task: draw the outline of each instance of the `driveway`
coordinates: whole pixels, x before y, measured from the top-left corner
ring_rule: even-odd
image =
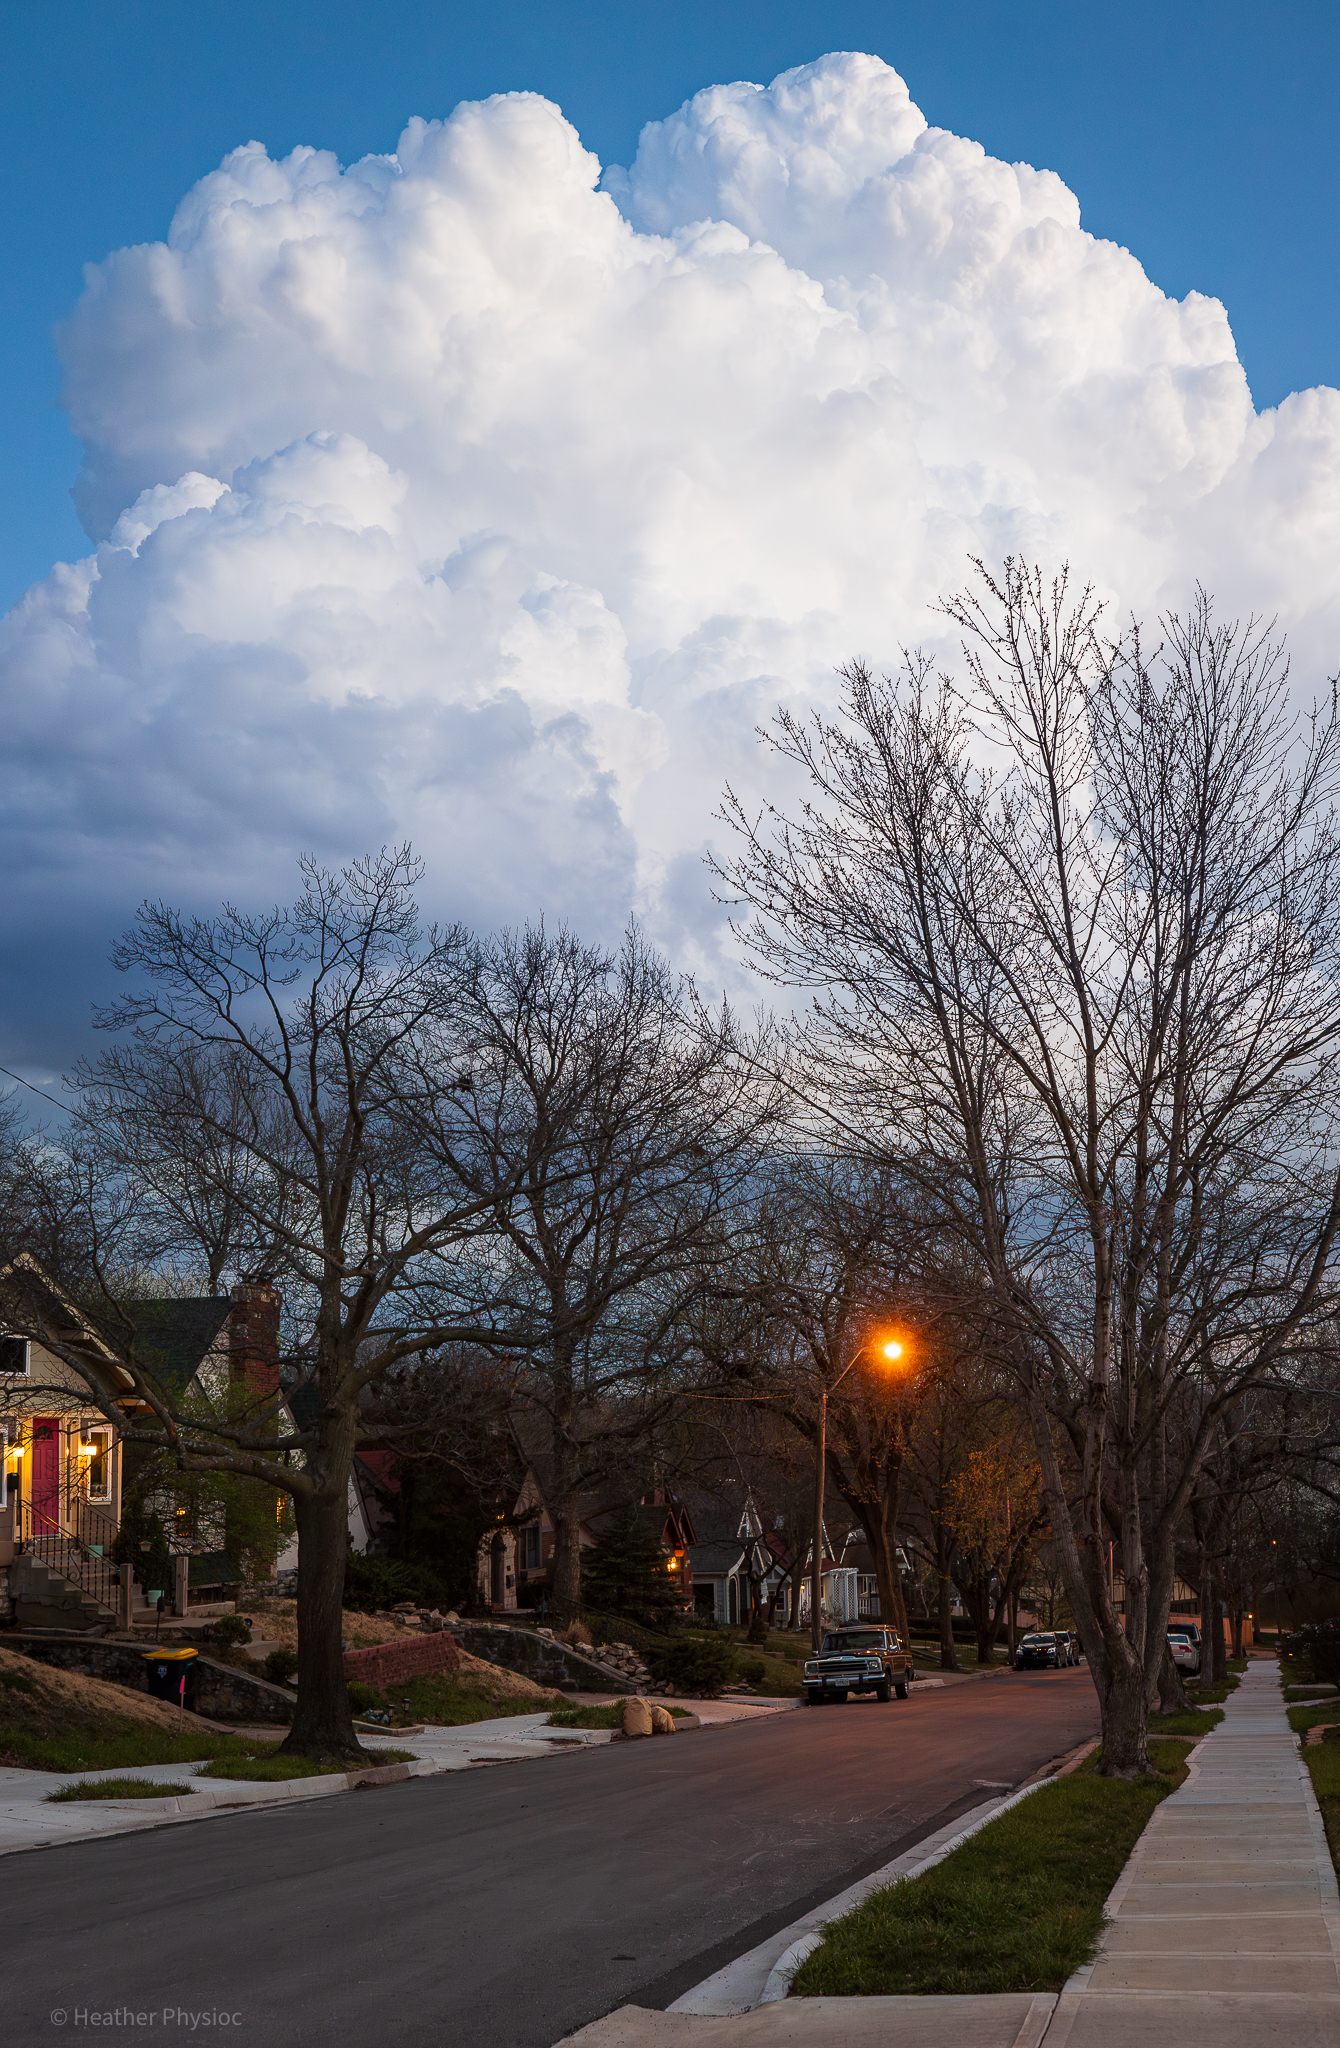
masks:
[[[1063,1674],[1005,1674],[880,1706],[873,1699],[635,1744],[575,1750],[551,1759],[412,1782],[315,1802],[6,1858],[5,2037],[26,2042],[98,2030],[175,2040],[209,2029],[252,2047],[541,2048],[626,2000],[663,2007],[714,1969],[983,1798],[984,1787],[1013,1785],[1098,1731],[1098,1705],[1086,1666]]]

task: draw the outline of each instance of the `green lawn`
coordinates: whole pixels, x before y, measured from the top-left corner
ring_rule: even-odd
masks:
[[[209,1731],[189,1732],[177,1737],[140,1722],[126,1722],[121,1730],[110,1726],[97,1735],[76,1733],[42,1737],[7,1727],[0,1731],[0,1743],[8,1760],[22,1767],[64,1773],[148,1765],[166,1765],[253,1754],[257,1747],[256,1741]]]
[[[381,1691],[360,1684],[355,1717],[361,1719],[371,1706],[392,1712],[391,1728],[422,1724],[453,1726],[544,1711],[547,1702],[542,1698],[528,1698],[496,1693],[486,1687],[444,1673],[418,1677]],[[406,1698],[410,1701],[408,1716],[403,1705]]]
[[[45,1803],[58,1803],[168,1797],[191,1793],[194,1788],[188,1783],[162,1783],[134,1778],[123,1777],[94,1781],[84,1780],[61,1788],[47,1795]]]
[[[1317,1725],[1340,1721],[1340,1701],[1333,1696],[1325,1703],[1309,1705],[1291,1705],[1287,1707],[1287,1716],[1291,1729],[1298,1735]]]
[[[1189,1742],[1159,1739],[1150,1742],[1150,1756],[1165,1777],[1130,1782],[1100,1777],[1090,1768],[1044,1786],[920,1878],[878,1891],[826,1931],[824,1942],[797,1971],[791,1995],[972,1995],[1057,1990],[1095,1951],[1103,1929],[1103,1905],[1155,1807],[1183,1780]]]

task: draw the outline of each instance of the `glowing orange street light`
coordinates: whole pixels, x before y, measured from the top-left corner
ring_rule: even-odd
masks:
[[[813,1654],[819,1655],[822,1632],[821,1611],[823,1526],[826,1468],[826,1424],[828,1399],[831,1392],[835,1391],[867,1348],[877,1349],[883,1360],[892,1366],[903,1359],[905,1347],[900,1339],[890,1336],[881,1343],[875,1340],[859,1347],[844,1369],[830,1385],[820,1377],[818,1425],[816,1451],[814,1530],[811,1560],[811,1633]]]

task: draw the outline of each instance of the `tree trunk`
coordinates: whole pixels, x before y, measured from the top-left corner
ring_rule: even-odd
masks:
[[[1232,1633],[1232,1655],[1235,1660],[1241,1660],[1243,1655],[1244,1610],[1240,1602],[1230,1607],[1230,1614]]]
[[[1216,1685],[1223,1683],[1227,1677],[1227,1647],[1222,1615],[1218,1610],[1221,1604],[1216,1597],[1214,1622],[1213,1651],[1211,1665],[1213,1680]]]
[[[368,1760],[354,1730],[343,1666],[342,1635],[342,1602],[347,1548],[348,1498],[348,1460],[337,1460],[325,1484],[314,1494],[299,1489],[294,1495],[299,1551],[298,1598],[298,1684],[295,1717],[280,1752],[319,1758]]]
[[[1214,1640],[1219,1628],[1214,1570],[1206,1547],[1202,1544],[1200,1593],[1201,1661],[1201,1683],[1212,1683],[1214,1676]]]
[[[1176,1664],[1170,1648],[1165,1643],[1164,1654],[1159,1673],[1157,1695],[1159,1711],[1165,1713],[1188,1711],[1190,1706],[1183,1683],[1180,1670]]]
[[[554,1595],[556,1602],[575,1608],[581,1602],[581,1518],[579,1489],[574,1486],[564,1491],[550,1507],[555,1527],[554,1558]]]
[[[746,1640],[752,1644],[766,1644],[768,1617],[764,1595],[766,1580],[751,1569],[748,1578],[750,1593],[750,1617]]]
[[[952,1619],[952,1590],[947,1568],[938,1568],[938,1611],[940,1646],[940,1668],[944,1671],[956,1672],[959,1668],[957,1661]]]

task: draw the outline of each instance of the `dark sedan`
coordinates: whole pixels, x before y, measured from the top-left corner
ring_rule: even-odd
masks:
[[[1017,1647],[1015,1663],[1017,1669],[1058,1669],[1070,1664],[1068,1645],[1063,1643],[1054,1632],[1039,1632],[1024,1636]]]

